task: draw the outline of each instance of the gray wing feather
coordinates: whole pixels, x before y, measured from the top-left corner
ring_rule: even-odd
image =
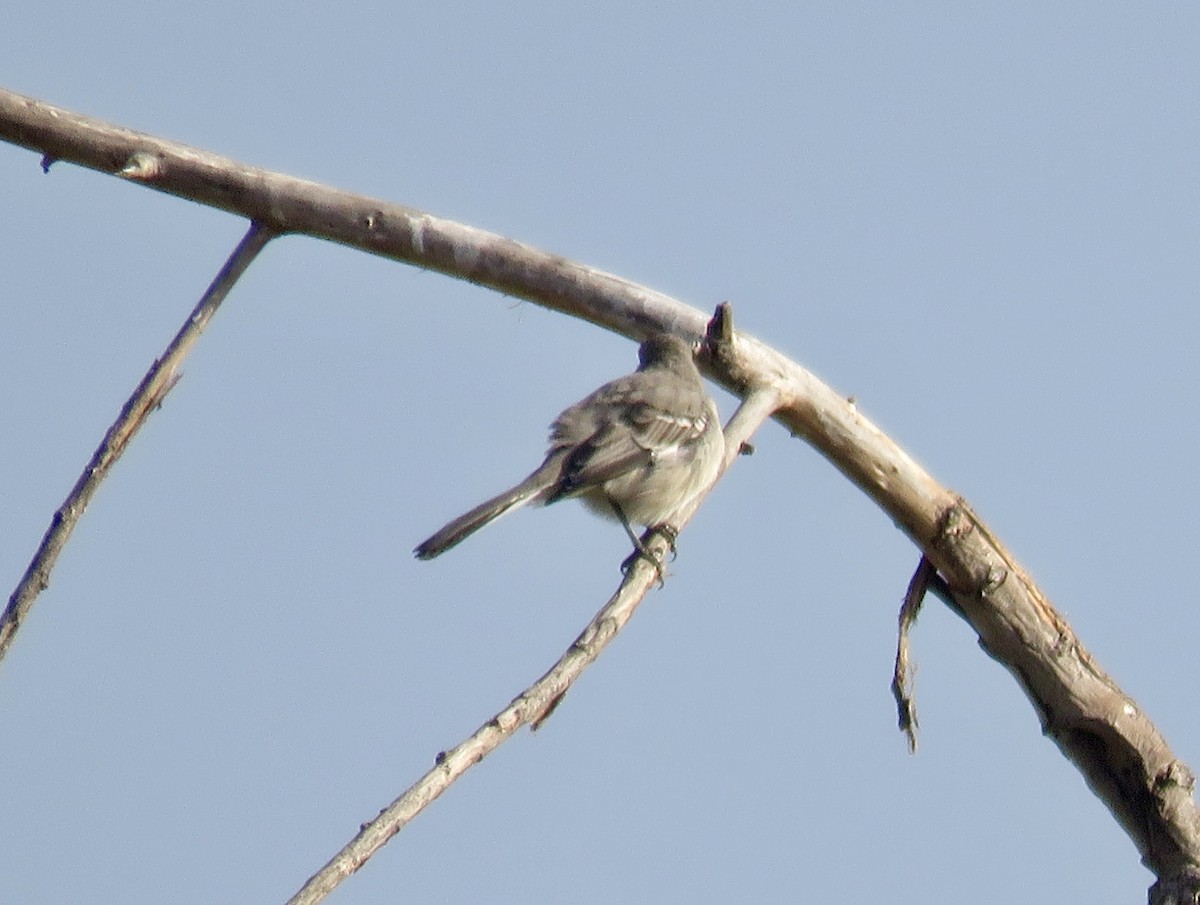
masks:
[[[563,463],[562,475],[548,502],[563,498],[652,464],[657,457],[682,445],[698,441],[706,429],[708,415],[705,396],[683,381],[645,380],[646,374],[636,373],[607,385],[560,415],[552,427],[550,440],[553,447],[570,451]]]

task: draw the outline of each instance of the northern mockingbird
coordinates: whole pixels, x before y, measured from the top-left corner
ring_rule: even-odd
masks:
[[[724,453],[724,439],[716,406],[705,390],[688,344],[673,335],[661,333],[650,336],[640,347],[637,371],[606,384],[560,414],[551,427],[548,454],[540,467],[514,487],[485,502],[447,524],[413,551],[422,560],[435,558],[499,516],[528,504],[550,504],[566,498],[578,498],[597,514],[620,521],[641,555],[646,553],[630,524],[663,529],[673,542],[674,526],[663,524],[669,515],[707,488],[718,476]]]

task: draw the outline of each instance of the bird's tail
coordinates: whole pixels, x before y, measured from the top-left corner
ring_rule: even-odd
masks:
[[[548,488],[544,466],[529,476],[520,484],[479,505],[450,522],[414,549],[415,556],[422,560],[432,559],[456,545],[473,533],[503,515],[540,498]]]

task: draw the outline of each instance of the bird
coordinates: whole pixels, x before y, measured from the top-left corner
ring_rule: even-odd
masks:
[[[718,478],[724,456],[724,437],[715,403],[706,391],[688,343],[672,333],[656,332],[640,343],[638,368],[634,372],[605,384],[558,416],[551,425],[548,451],[542,464],[521,482],[452,520],[413,550],[420,561],[436,558],[500,516],[530,504],[546,505],[575,497],[596,514],[620,522],[636,548],[624,568],[640,555],[651,559],[662,578],[661,565],[649,555],[630,525],[637,524],[662,532],[674,549],[676,529],[665,522],[675,510],[696,498]]]

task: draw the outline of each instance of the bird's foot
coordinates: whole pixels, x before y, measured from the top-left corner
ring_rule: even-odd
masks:
[[[665,586],[665,573],[663,561],[652,553],[643,541],[630,533],[635,545],[635,551],[623,561],[621,568],[622,574],[626,575],[639,559],[644,559],[654,567],[657,575],[660,587]],[[678,530],[669,524],[665,524],[649,527],[646,537],[656,534],[663,538],[666,542],[670,551],[672,560],[677,556],[676,542],[678,535]]]
[[[665,573],[662,561],[651,552],[645,545],[638,541],[634,552],[621,563],[621,573],[626,576],[639,560],[645,560],[655,569],[660,587],[665,586]]]
[[[667,542],[671,555],[672,562],[677,556],[677,547],[676,543],[679,533],[677,528],[667,523],[648,528],[651,533],[660,535]]]

